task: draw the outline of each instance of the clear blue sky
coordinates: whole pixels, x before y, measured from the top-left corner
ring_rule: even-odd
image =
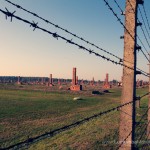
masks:
[[[57,40],[42,31],[36,30],[33,33],[33,28],[26,24],[15,19],[11,23],[9,17],[6,21],[4,14],[0,13],[0,42],[1,40],[0,49],[0,76],[43,76],[48,77],[51,72],[55,78],[72,78],[72,68],[77,66],[77,74],[80,79],[92,79],[93,77],[97,80],[103,80],[107,72],[110,76],[110,80],[115,79],[120,80],[122,73],[122,68],[93,55],[90,55],[86,52],[61,40]],[[48,20],[72,32],[97,45],[122,58],[123,58],[123,40],[120,40],[120,36],[124,34],[124,29],[108,9],[103,0],[15,0],[14,2]],[[88,45],[52,26],[47,24],[15,7],[2,0],[0,0],[0,8],[4,10],[6,6],[12,13],[15,9],[16,11],[15,15],[19,16],[30,21],[34,20],[39,26],[51,31],[59,34],[69,39],[73,39],[73,41],[92,49],[113,59],[114,58]],[[141,52],[138,55],[138,67],[147,72],[148,70],[147,62]],[[121,16],[119,10],[116,6],[113,0],[108,0],[115,11],[124,22],[124,16]],[[149,21],[150,21],[150,0],[145,0],[145,6]],[[125,7],[125,0],[117,0],[120,5],[124,10]],[[149,50],[142,35],[140,30],[138,30],[139,35],[148,50]],[[138,76],[139,79],[146,79],[142,76]]]

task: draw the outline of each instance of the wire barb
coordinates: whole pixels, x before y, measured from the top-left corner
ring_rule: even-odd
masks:
[[[58,40],[58,36],[59,37],[57,33],[53,33],[52,36]]]
[[[72,39],[71,40],[67,40],[66,43],[68,43],[73,44]]]
[[[29,24],[31,25],[29,26],[34,28],[33,30],[34,32],[37,27],[38,29],[38,21],[36,24],[33,20],[33,23]]]
[[[12,21],[13,15],[14,15],[16,11],[12,12],[12,13],[8,11],[8,10],[5,6],[5,8],[7,12],[5,13],[6,17],[6,21],[7,19],[7,17],[11,17],[11,23]]]
[[[150,25],[147,15],[145,8],[144,4],[143,6],[142,4],[144,12],[146,19],[147,24],[150,31]]]

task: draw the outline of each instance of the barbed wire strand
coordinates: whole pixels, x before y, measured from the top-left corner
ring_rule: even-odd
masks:
[[[76,122],[69,125],[67,125],[61,128],[56,129],[52,131],[41,135],[34,138],[31,138],[22,142],[18,143],[14,145],[12,145],[6,148],[3,149],[5,149],[20,148],[30,144],[46,138],[48,137],[52,137],[58,134],[68,130],[72,128],[80,125],[95,118],[99,117],[112,112],[116,110],[117,111],[121,108],[134,102],[132,101],[129,102],[124,104],[123,104],[108,110],[101,112],[90,117],[88,117],[82,120]]]
[[[64,29],[61,27],[45,19],[30,11],[26,9],[19,5],[15,4],[8,0],[4,0],[7,2],[17,7],[18,8],[19,8],[33,15],[34,16],[39,18],[40,19],[41,19],[47,23],[49,23],[54,26],[62,30],[63,30],[68,33],[82,40],[87,43],[92,44],[90,45],[94,46],[99,49],[107,53],[108,54],[109,54],[117,58],[121,61],[124,61],[129,62],[125,60],[120,58],[120,57],[117,56],[99,47],[94,44],[89,42],[90,41],[84,40],[84,39],[80,37],[75,34],[72,33],[65,29]],[[122,11],[123,11],[117,2],[115,0],[115,2],[120,9]],[[136,68],[145,74],[147,74],[147,73],[138,68]],[[147,57],[144,52],[141,53],[143,53],[145,57]],[[141,42],[144,47],[144,44],[142,42],[141,40]],[[149,60],[148,57],[147,60]],[[131,63],[130,61],[129,63]]]
[[[147,53],[149,55],[148,51],[145,46],[141,39],[140,38],[138,34],[137,37],[140,42]],[[142,30],[142,34],[143,33],[146,40],[148,44],[149,46],[149,44],[144,31],[142,27],[140,26]],[[144,56],[148,61],[149,63],[150,61],[142,49],[141,50],[141,51]],[[130,4],[130,0],[128,0],[129,3],[133,12],[135,13],[135,12],[131,3]],[[137,17],[138,22],[140,22],[138,18]]]
[[[96,55],[97,56],[101,57],[101,58],[109,60],[108,59],[110,60],[109,61],[113,62],[115,61],[111,60],[110,59],[103,56],[100,56],[102,55],[96,53],[92,51],[92,52],[88,49],[71,41],[72,40],[69,40],[61,36],[56,33],[53,33],[45,29],[40,27],[36,24],[34,22],[32,23],[26,20],[14,15],[13,13],[7,12],[4,11],[0,9],[0,11],[6,15],[7,17],[11,17],[12,20],[13,17],[26,23],[30,24],[30,26],[31,26],[35,29],[33,30],[38,29],[39,29],[50,34],[55,38],[57,39],[60,38],[64,40],[65,40],[71,44],[73,44],[79,47],[80,48],[85,50]],[[119,106],[115,108],[109,110],[105,112],[105,114],[109,112],[113,111],[124,106],[132,103],[134,101],[130,101],[132,102],[129,102],[125,104]],[[102,114],[100,115],[104,114],[104,112],[99,114]],[[89,121],[89,118],[88,119]]]
[[[9,147],[3,149],[8,149],[17,148],[15,147],[20,148],[25,146],[36,142],[49,137],[52,137],[58,134],[68,130],[72,128],[80,125],[95,118],[100,117],[106,114],[110,113],[114,111],[119,111],[120,109],[121,108],[133,103],[133,101],[130,101],[126,103],[110,109],[99,113],[94,115],[90,117],[85,118],[82,120],[76,122],[69,125],[67,125],[63,127],[59,128],[41,135],[34,138],[29,138],[29,139],[22,142],[18,143],[14,145],[9,146]],[[147,94],[145,94],[141,96],[141,97],[143,96]]]
[[[120,150],[119,149],[124,143],[132,133],[134,131],[131,130],[127,137],[122,141],[119,141],[119,143],[121,143],[116,149],[116,150]]]
[[[48,23],[56,27],[57,28],[58,28],[68,33],[81,40],[95,47],[100,50],[101,50],[106,53],[113,56],[118,59],[119,59],[120,62],[124,62],[124,61],[129,63],[134,64],[130,62],[125,60],[126,59],[123,59],[105,50],[86,40],[80,37],[73,33],[72,33],[69,31],[51,22],[47,20],[32,12],[26,9],[21,6],[11,2],[12,1],[6,0],[5,1],[14,6],[25,11],[25,12],[29,13],[38,18],[46,22],[47,23]],[[144,71],[143,71],[137,67],[138,70],[145,74],[148,74]],[[123,11],[117,2],[115,1],[118,6],[120,9],[121,10]]]
[[[147,114],[150,108],[150,107],[149,107],[142,116],[138,122],[138,124],[136,121],[136,126],[139,126],[139,123],[142,122],[142,121]],[[140,128],[138,128],[137,132],[138,132]]]
[[[145,148],[144,149],[148,150],[147,149],[147,147],[150,146],[150,141],[148,137],[149,137],[150,133],[150,130],[148,134],[147,132],[146,141],[148,142],[141,146]]]
[[[124,62],[124,61],[129,63],[134,64],[130,62],[125,60],[126,59],[123,59],[117,56],[112,53],[108,52],[110,51],[105,50],[102,48],[101,48],[98,46],[88,41],[81,37],[80,37],[77,35],[71,32],[66,29],[63,28],[58,25],[55,24],[51,22],[46,19],[45,19],[42,17],[41,17],[35,13],[32,12],[26,9],[19,5],[12,2],[8,0],[5,0],[5,1],[14,6],[17,7],[17,8],[22,10],[28,13],[33,15],[33,16],[38,18],[46,22],[47,23],[48,23],[59,29],[60,29],[66,32],[66,33],[70,33],[68,34],[72,35],[77,38],[83,41],[88,44],[89,44],[94,47],[112,56],[118,59],[120,59],[118,60]],[[121,10],[123,11],[117,2],[115,1],[118,6],[120,9]],[[141,69],[137,68],[137,69],[141,71]],[[143,73],[145,73],[144,71]]]
[[[128,138],[132,133],[133,132],[132,130],[122,142],[121,140],[121,144],[117,147],[117,150],[121,147]],[[145,111],[144,116],[143,114],[139,122],[141,122],[144,117],[147,113],[149,109],[149,107],[147,111],[146,109],[146,113]],[[135,124],[135,129],[138,125],[140,124]],[[143,97],[147,94],[142,95],[144,96],[140,96]],[[136,132],[138,132],[140,128],[138,128],[138,131]],[[120,143],[120,142],[119,141],[119,143]]]
[[[148,53],[148,52],[142,41],[138,35],[137,36],[137,37],[140,42],[144,48],[147,53]],[[123,10],[120,6],[116,0],[114,0],[116,4],[119,8],[122,13],[123,11]],[[131,3],[130,4],[130,0],[128,0],[129,3],[131,7],[133,12],[135,13],[135,12]],[[149,46],[148,40],[146,38],[148,44]],[[137,17],[138,21],[139,22],[140,22],[138,18]],[[144,34],[145,36],[145,32],[143,32]],[[143,20],[145,23],[144,19]],[[146,27],[146,29],[147,29],[147,28]],[[149,34],[149,33],[148,32],[148,34]]]
[[[147,126],[149,123],[145,123],[145,124],[140,126],[140,128],[138,128],[138,131],[136,131],[136,134],[141,128],[140,135],[142,135],[142,136],[140,136],[140,139],[142,139],[143,135],[144,135],[146,130],[144,127],[147,127]],[[137,144],[140,143],[141,140],[137,140],[135,141],[135,146],[137,148],[140,146]],[[144,128],[144,130],[143,129]],[[142,131],[144,131],[142,132]],[[142,134],[141,134],[142,133]]]
[[[142,122],[142,121],[146,115],[147,115],[150,108],[150,107],[149,107],[142,116],[138,122]],[[140,128],[138,128],[137,132],[138,132]],[[138,127],[138,125],[140,124],[136,123]]]
[[[146,125],[146,126],[143,131],[139,139],[138,138],[137,142],[138,140],[137,145],[138,146],[145,133],[147,130],[147,128],[150,123],[150,120]]]
[[[143,6],[142,4],[144,12],[146,19],[149,30],[150,30],[150,26],[149,22],[146,11],[144,4]]]
[[[145,29],[149,38],[150,38],[150,35],[147,28],[144,18],[142,14],[142,12],[140,8],[141,7],[138,7],[142,20],[144,24]]]
[[[123,10],[116,0],[114,0],[114,1],[119,9],[120,9],[121,13],[123,14],[124,11]],[[146,48],[140,38],[138,36],[138,38],[142,44],[142,45],[147,52],[148,53],[147,49]],[[143,51],[142,52],[143,54],[148,61],[150,61]],[[128,0],[133,10],[134,12],[134,10],[129,0]],[[139,68],[136,69],[141,70]]]
[[[147,92],[147,93],[139,97],[142,98],[143,98],[149,94],[150,92]]]
[[[137,37],[140,42],[144,48],[148,55],[149,55],[148,51],[140,38],[138,34]],[[147,38],[143,29],[141,25],[140,27],[142,30],[144,37],[146,40],[149,46],[149,44]],[[131,0],[127,0],[129,3],[133,12],[135,13],[135,10],[134,10],[132,5],[130,1]],[[148,59],[146,55],[145,56],[144,52],[142,52],[143,54],[146,58],[147,59]],[[140,23],[139,19],[137,17],[138,22]]]
[[[116,0],[114,0],[115,3],[123,15],[123,10]]]
[[[150,43],[149,43],[146,35],[142,26],[140,26],[141,29],[143,33],[145,39],[147,43],[149,48],[150,48]],[[142,18],[143,17],[142,14],[141,10],[140,9],[139,7],[139,11],[141,15]],[[143,18],[142,19],[144,24],[144,18]],[[148,30],[147,32],[148,36],[149,36]],[[148,29],[146,27],[145,25],[145,29]]]
[[[137,35],[138,40],[139,40],[147,53],[149,54],[147,50],[139,36]],[[123,13],[123,10],[116,0],[114,0],[114,1],[122,13]],[[141,48],[141,51],[145,57],[148,61],[149,63],[150,61],[146,55]],[[132,6],[132,5],[129,0],[128,1],[133,11],[134,12],[135,12]],[[144,36],[145,34],[143,30],[143,27],[142,29]],[[148,45],[149,45],[147,38],[146,38]]]
[[[121,143],[117,148],[117,150],[122,146],[122,145],[128,138],[132,133],[132,130],[129,134]],[[140,123],[146,114],[147,116],[147,113],[150,108],[148,108],[145,113],[144,113],[139,121]],[[150,92],[149,92],[145,94],[141,96],[140,95],[140,99],[148,95]],[[136,124],[135,127],[136,127],[140,124]],[[138,128],[138,131],[136,132],[138,132],[140,128]]]
[[[113,14],[117,19],[117,20],[123,27],[131,37],[134,41],[135,39],[131,34],[127,28],[126,28],[124,24],[118,16],[110,5],[107,0],[103,0],[105,3],[107,7],[108,5],[108,8]],[[146,51],[147,51],[143,43],[139,37],[140,36],[137,36],[142,45],[142,47],[143,45]],[[142,52],[147,60],[148,60],[149,63],[150,61],[150,60],[149,60],[144,52]],[[139,46],[138,43],[137,46]],[[141,51],[143,51],[142,48]]]
[[[33,23],[29,21],[15,15],[7,10],[8,11],[5,11],[1,9],[0,10],[0,11],[8,17],[12,17],[11,18],[12,21],[12,18],[16,18],[16,19],[21,21],[30,25],[30,27],[33,27],[33,32],[36,29],[38,29],[42,31],[51,35],[52,35],[52,37],[57,39],[58,41],[58,37],[59,38],[63,40],[67,42],[65,43],[67,43],[77,46],[78,48],[86,51],[90,53],[88,54],[94,54],[94,55],[110,62],[116,65],[118,65],[126,67],[132,70],[134,70],[133,68],[123,64],[123,63],[115,61],[109,58],[104,56],[105,55],[99,55],[101,54],[97,53],[93,50],[87,48],[74,42],[73,41],[62,36],[56,33],[54,33],[38,26],[38,23],[35,23],[33,20]],[[149,77],[149,75],[144,73],[144,71],[140,73],[147,77]]]
[[[115,14],[115,12],[108,2],[107,0],[103,0],[108,8],[113,14],[117,19],[117,20],[123,27],[128,33],[134,41],[134,38],[131,34],[127,29],[124,24],[118,16],[116,12]]]
[[[5,0],[5,1],[14,6],[17,7],[17,8],[22,10],[34,16],[35,17],[36,17],[42,20],[47,23],[52,25],[57,28],[60,29],[65,32],[81,40],[82,41],[83,41],[88,44],[106,53],[118,59],[122,59],[112,53],[108,52],[110,51],[105,50],[102,48],[92,43],[87,40],[86,40],[83,38],[71,32],[66,29],[63,28],[56,24],[51,22],[51,21],[48,20],[43,18],[44,17],[41,17],[37,14],[26,9],[19,5],[12,2],[8,0]]]

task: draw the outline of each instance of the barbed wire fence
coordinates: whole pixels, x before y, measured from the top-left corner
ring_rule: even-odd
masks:
[[[85,118],[69,125],[64,126],[61,128],[56,129],[52,131],[48,132],[34,138],[30,138],[24,141],[8,147],[4,148],[5,149],[10,149],[17,148],[17,149],[21,148],[25,146],[28,146],[34,143],[39,142],[39,141],[47,138],[51,138],[55,136],[56,136],[56,135],[68,130],[79,126],[96,118],[99,118],[105,115],[110,114],[110,113],[115,111],[118,112],[116,111],[121,111],[121,108],[131,104],[134,102],[132,101],[129,102],[110,109],[96,114],[90,117]],[[148,110],[146,110],[146,111],[142,117],[141,118],[139,122],[142,121],[143,117],[146,115]],[[141,96],[139,97],[142,98],[143,98],[149,94],[149,92],[145,94]],[[122,145],[122,143],[126,141],[126,140],[125,138],[123,142],[120,142],[120,144],[118,148]],[[139,125],[140,124],[135,125],[138,127]],[[144,132],[146,131],[145,129]],[[132,132],[131,130],[131,132],[130,135]],[[148,109],[150,109],[149,107]]]
[[[102,48],[92,43],[87,40],[86,40],[83,38],[71,32],[66,29],[63,28],[56,24],[51,22],[51,21],[48,20],[43,18],[44,17],[41,17],[37,14],[28,10],[17,4],[10,2],[12,1],[6,0],[5,1],[14,6],[17,7],[17,8],[22,10],[40,19],[41,20],[45,21],[44,22],[49,24],[69,34],[75,37],[88,44],[94,47],[95,48],[96,48],[106,53],[107,54],[108,54],[118,59],[119,62],[118,63],[116,62],[111,62],[117,64],[119,63],[119,65],[123,65],[123,62],[127,61],[125,60],[122,58],[121,58],[114,54],[109,52],[109,51]],[[146,75],[148,74],[144,71],[138,68],[136,69],[140,71],[144,74]],[[121,10],[121,8],[117,2],[115,0],[116,4],[118,4],[118,8],[119,6]],[[93,52],[89,51],[90,54]],[[105,59],[108,61],[109,61],[109,59]],[[71,39],[70,41],[72,41]],[[70,44],[72,44],[71,42]]]
[[[105,56],[98,53],[93,50],[90,49],[78,44],[78,43],[73,42],[71,39],[68,39],[54,32],[52,32],[46,29],[39,26],[38,25],[38,24],[33,21],[34,22],[31,22],[18,16],[14,15],[14,12],[12,13],[8,11],[8,9],[5,10],[7,11],[5,11],[1,9],[0,8],[0,12],[4,13],[6,16],[7,17],[5,18],[10,17],[12,22],[12,18],[15,18],[18,20],[19,20],[25,23],[30,25],[30,27],[33,27],[33,32],[36,29],[38,29],[42,31],[51,35],[52,35],[52,37],[58,40],[59,38],[65,41],[67,42],[65,43],[71,44],[78,47],[79,49],[89,52],[89,54],[94,54],[94,55],[103,59],[112,63],[116,65],[124,66],[131,69],[131,70],[135,70],[134,69],[128,66],[123,64],[121,60],[123,59],[118,59],[121,61],[116,61],[110,58]],[[148,73],[147,73],[144,71],[138,68],[136,69],[139,70],[141,73],[142,74],[145,76],[149,77]]]
[[[14,14],[17,11],[11,12],[6,8],[5,9],[7,10],[0,9],[0,12],[4,14],[6,18],[10,18],[12,22],[14,18],[27,24],[34,29],[33,30],[33,31],[37,29],[43,31],[41,32],[46,33],[50,35],[57,40],[60,39],[64,41],[68,44],[74,45],[80,49],[85,51],[89,53],[89,54],[93,54],[98,57],[105,60],[117,65],[123,66],[129,69],[133,70],[135,69],[124,64],[125,60],[110,52],[100,47],[69,31],[47,20],[33,12],[28,10],[17,4],[13,3],[9,0],[5,0],[5,1],[14,6],[28,13],[33,15],[33,16],[38,18],[49,24],[54,26],[59,29],[71,35],[76,38],[77,38],[86,43],[98,49],[103,52],[112,56],[118,59],[120,61],[115,61],[115,60],[99,53],[95,52],[94,48],[92,50],[75,42],[74,41],[56,33],[57,32],[52,32],[46,29],[39,26],[38,23],[32,22],[25,19]],[[32,144],[46,138],[49,138],[54,136],[65,131],[78,126],[93,119],[110,113],[114,111],[120,111],[126,114],[126,115],[130,115],[127,113],[122,111],[121,108],[133,104],[133,102],[140,100],[146,96],[150,94],[149,92],[139,97],[137,98],[139,99],[132,100],[127,103],[118,106],[108,110],[101,112],[90,117],[84,118],[85,119],[79,121],[63,127],[33,138],[30,138],[25,141],[16,144],[5,148],[3,149],[19,148]],[[144,13],[146,19],[146,23],[145,24],[144,18],[142,14],[141,9],[139,9],[146,32],[148,36],[148,39],[143,28],[140,24],[140,26],[147,44],[150,49],[150,45],[148,41],[150,28],[148,19],[146,11],[144,6],[142,4]],[[128,33],[132,38],[134,41],[135,39],[130,32],[129,32],[124,24],[115,12],[113,8],[112,8],[107,0],[103,0],[108,8],[117,19],[117,20],[121,25]],[[137,34],[137,37],[145,51],[145,52],[140,48],[140,50],[144,56],[147,61],[150,62],[150,61],[147,56],[149,53],[142,41],[140,37]],[[136,145],[138,147],[141,141],[147,130],[147,126],[148,126],[150,122],[148,122],[144,127],[142,131],[140,131],[141,135],[138,139]],[[149,73],[146,72],[136,67],[137,71],[138,71],[143,75],[147,77],[150,77]],[[126,141],[128,137],[128,136],[123,140],[125,141],[119,141],[119,146],[116,148],[119,149]],[[118,8],[121,12],[122,13],[124,12],[119,4],[116,0],[114,0],[114,1]],[[143,118],[147,115],[147,113],[150,108],[149,107],[141,118],[139,122],[141,122]],[[139,127],[137,133],[138,133],[141,128],[138,123],[135,126],[136,128]],[[129,136],[131,135],[133,131],[129,132]],[[147,136],[146,141],[148,141],[148,137]],[[130,0],[128,0],[128,1],[131,5]],[[139,19],[138,18],[138,23],[140,23]],[[137,48],[141,46],[137,45]],[[146,51],[147,54],[145,54]]]

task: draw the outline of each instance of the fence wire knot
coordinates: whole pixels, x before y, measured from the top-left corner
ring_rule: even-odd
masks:
[[[6,19],[7,21],[7,17],[11,17],[11,21],[12,23],[12,19],[14,15],[14,14],[16,11],[13,12],[13,13],[9,12],[7,8],[5,6],[5,8],[7,12],[5,13],[6,15]]]
[[[37,24],[38,26],[38,21],[36,24],[33,20],[33,23],[31,23],[30,28],[32,26],[34,28],[33,31],[38,27]]]
[[[89,51],[90,54],[93,52],[90,48]]]
[[[84,47],[79,45],[79,49],[86,49]]]
[[[71,40],[67,40],[66,44],[67,43],[73,44],[72,39]]]
[[[53,35],[52,33],[53,37],[57,39],[58,41],[58,37],[59,37],[57,33],[53,33]]]
[[[23,8],[19,5],[16,5],[16,7],[20,9],[21,8]]]

